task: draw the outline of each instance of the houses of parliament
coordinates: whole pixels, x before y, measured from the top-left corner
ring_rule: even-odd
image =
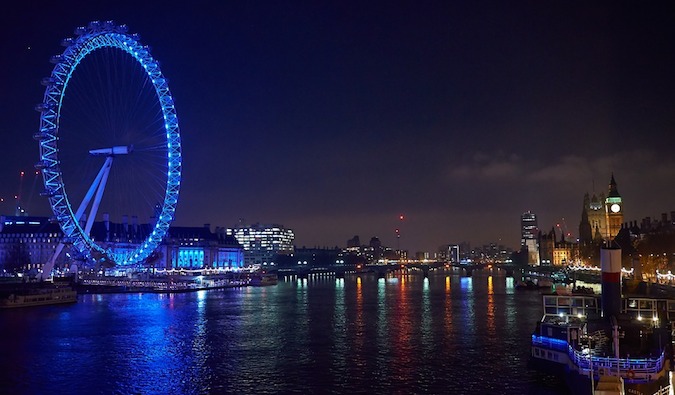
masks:
[[[623,222],[623,204],[622,199],[618,191],[616,182],[613,174],[610,182],[607,198],[601,193],[599,197],[594,194],[589,198],[589,193],[585,193],[581,221],[579,227],[579,240],[580,244],[587,244],[593,242],[611,241],[616,237],[621,229]]]
[[[599,195],[586,193],[583,200],[578,242],[574,240],[566,240],[563,232],[558,238],[554,228],[548,233],[539,233],[539,263],[543,264],[562,265],[581,260],[585,261],[589,260],[599,245],[613,241],[621,231],[624,218],[624,211],[623,202],[613,174],[612,174],[607,194],[601,193]],[[537,262],[528,262],[532,264]]]

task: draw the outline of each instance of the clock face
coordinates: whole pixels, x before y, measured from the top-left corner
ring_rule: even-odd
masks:
[[[610,210],[614,213],[618,213],[621,209],[620,205],[615,203],[611,205]]]

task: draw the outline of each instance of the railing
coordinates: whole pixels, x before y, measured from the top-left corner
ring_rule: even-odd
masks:
[[[568,348],[571,348],[566,341],[559,339],[551,338],[549,337],[532,335],[532,343],[533,345],[546,347],[553,350],[562,351],[568,351]]]
[[[670,395],[670,391],[671,387],[669,384],[668,386],[660,388],[657,392],[652,395]]]
[[[135,289],[151,289],[157,291],[169,291],[192,290],[232,286],[239,286],[248,285],[248,281],[233,280],[225,279],[210,280],[201,282],[189,281],[153,280],[138,280],[117,278],[113,279],[94,278],[89,280],[85,278],[80,281],[80,285],[119,287],[123,287]]]
[[[595,356],[591,356],[580,351],[576,350],[563,340],[541,336],[532,335],[532,345],[544,347],[552,350],[563,351],[567,351],[569,359],[580,373],[588,375],[592,367],[594,375],[599,375],[602,371],[606,374],[611,374],[619,370],[622,377],[626,378],[632,381],[644,381],[649,380],[650,376],[655,377],[663,369],[665,356],[663,352],[658,358],[646,358],[642,359],[628,358],[616,358]]]
[[[614,375],[618,370],[621,376],[633,381],[639,381],[648,380],[651,376],[656,377],[663,367],[664,355],[662,354],[659,358],[641,359],[622,359],[592,356],[592,366],[594,374],[609,374]],[[582,353],[576,350],[570,350],[569,354],[570,359],[580,372],[589,374],[591,367],[589,356]]]

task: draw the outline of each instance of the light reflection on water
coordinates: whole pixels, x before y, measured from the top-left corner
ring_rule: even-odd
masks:
[[[514,291],[512,280],[499,273],[474,272],[473,278],[455,275],[401,275],[385,279],[370,275],[355,275],[340,279],[324,276],[281,281],[275,286],[165,295],[157,294],[82,295],[77,305],[44,307],[0,312],[0,346],[4,352],[0,362],[0,392],[20,394],[53,392],[54,388],[67,388],[69,393],[201,394],[206,393],[366,393],[476,393],[485,394],[520,393],[563,394],[561,381],[528,368],[530,334],[542,313],[540,293]]]
[[[493,276],[489,275],[487,279],[487,311],[486,320],[488,336],[488,339],[497,339],[498,334],[497,333],[495,323],[495,294],[493,282]]]

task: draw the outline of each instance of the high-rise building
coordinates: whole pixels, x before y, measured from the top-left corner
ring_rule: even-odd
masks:
[[[539,233],[536,214],[529,211],[522,214],[521,219],[521,240],[523,241],[529,239],[536,239]]]
[[[528,264],[538,265],[540,263],[538,239],[539,233],[536,214],[529,211],[522,214],[521,219],[521,247],[526,248],[528,252]]]
[[[355,235],[355,236],[347,241],[347,248],[360,248],[361,246],[360,239],[358,235]]]
[[[227,235],[233,235],[236,239],[244,248],[244,259],[247,266],[255,264],[265,265],[273,262],[275,255],[279,254],[288,255],[293,253],[294,249],[294,231],[277,224],[255,224],[247,227],[243,226],[227,229]]]
[[[460,250],[460,246],[458,245],[449,245],[448,248],[448,261],[452,263],[460,263],[461,259]]]

